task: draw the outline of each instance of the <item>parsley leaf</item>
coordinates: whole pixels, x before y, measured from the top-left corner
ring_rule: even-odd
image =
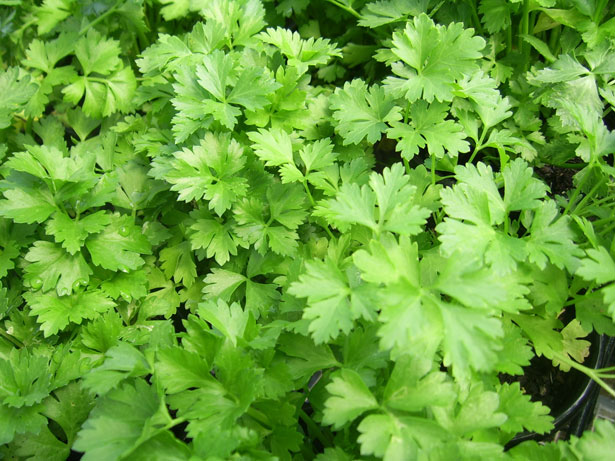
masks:
[[[423,148],[427,147],[428,153],[442,159],[446,150],[447,155],[454,158],[460,153],[468,152],[470,148],[469,143],[465,140],[466,136],[461,125],[452,120],[445,120],[448,113],[448,105],[436,102],[429,104],[424,101],[417,101],[410,108],[410,123],[393,122],[387,131],[387,135],[393,139],[398,139],[397,149],[401,152],[403,158],[410,160]]]
[[[327,391],[333,395],[326,400],[323,421],[324,424],[332,424],[335,428],[339,428],[343,426],[348,422],[352,421],[366,411],[373,409],[378,408],[378,403],[364,382],[359,374],[352,370],[346,369],[342,369],[336,377],[327,386]]]
[[[43,241],[36,241],[25,256],[26,261],[30,263],[25,268],[26,275],[25,280],[35,289],[41,289],[46,292],[55,288],[59,296],[67,295],[88,283],[92,271],[81,254],[70,255],[54,243]]]
[[[463,23],[453,23],[448,26],[437,25],[423,12],[405,25],[403,32],[394,32],[391,43],[392,60],[396,61],[391,66],[392,71],[397,77],[387,77],[384,82],[387,89],[397,96],[402,96],[412,103],[421,97],[431,103],[435,99],[441,102],[453,100],[454,82],[478,68],[478,60],[483,56],[481,51],[485,46],[484,38],[473,36],[472,30],[464,29]]]
[[[367,290],[353,282],[352,268],[348,268],[345,272],[339,269],[332,258],[327,258],[323,261],[306,261],[306,273],[301,275],[298,281],[291,284],[288,292],[296,297],[307,298],[309,304],[304,311],[303,318],[311,320],[309,330],[317,345],[333,338],[338,337],[340,333],[349,333],[357,319],[362,318],[368,320],[374,317],[375,306]]]
[[[128,112],[132,110],[132,100],[136,87],[136,82],[134,74],[130,67],[124,67],[119,57],[120,53],[119,43],[115,40],[105,39],[94,29],[90,29],[87,35],[76,42],[75,47],[75,53],[84,74],[62,90],[67,101],[76,104],[85,96],[83,104],[83,110],[86,115],[96,117],[107,116],[117,111]],[[97,77],[96,74],[102,75],[106,78]]]
[[[133,382],[129,382],[111,391],[99,400],[77,437],[73,448],[84,453],[83,457],[84,461],[99,459],[118,459],[124,456],[128,456],[135,450],[150,450],[158,444],[162,446],[170,444],[180,453],[184,452],[187,457],[187,447],[175,439],[165,427],[171,420],[165,406],[161,404],[160,398],[155,388],[147,384],[144,380],[139,379]]]
[[[31,309],[31,314],[37,316],[37,321],[41,324],[45,337],[51,336],[66,328],[69,323],[80,324],[83,319],[92,319],[114,307],[116,303],[108,299],[103,293],[96,291],[91,292],[81,292],[65,296],[58,296],[54,294],[41,294],[31,293],[25,296]]]
[[[47,221],[46,227],[49,234],[53,235],[57,243],[61,243],[63,248],[73,255],[78,252],[83,245],[88,235],[97,233],[104,229],[111,221],[110,216],[103,211],[97,211],[78,220],[71,219],[66,213],[56,211],[51,220]]]
[[[394,100],[385,93],[382,87],[375,85],[368,87],[362,80],[356,79],[351,82],[345,83],[344,88],[337,88],[331,99],[331,106],[334,118],[337,122],[336,129],[344,139],[344,145],[360,143],[364,139],[373,144],[379,140],[382,133],[386,131],[387,127],[386,123],[397,121],[401,118],[400,109],[395,104]]]
[[[220,216],[235,202],[247,193],[247,180],[236,174],[243,169],[245,162],[242,147],[228,135],[207,133],[198,146],[178,152],[171,162],[171,167],[166,173],[164,177],[172,185],[171,190],[179,191],[179,199],[185,201],[198,200],[204,197],[208,202],[208,206]]]
[[[339,49],[331,45],[328,39],[323,38],[302,40],[298,33],[278,27],[277,29],[269,28],[257,36],[264,42],[271,44],[277,47],[286,56],[288,66],[297,68],[299,74],[305,73],[310,66],[321,66],[325,64],[333,57],[342,57]]]
[[[361,187],[355,183],[344,183],[335,198],[325,200],[318,205],[314,214],[325,218],[333,225],[343,230],[347,229],[349,224],[359,224],[369,228],[377,235],[384,231],[396,232],[402,235],[413,235],[420,232],[431,211],[413,203],[417,191],[416,187],[410,184],[410,178],[404,174],[403,166],[398,163],[383,171],[382,175],[373,172],[370,177],[369,184]]]
[[[0,107],[0,129],[10,126],[12,120],[13,114],[19,112],[34,94],[37,88],[35,83],[31,82],[29,74],[21,75],[18,68],[13,67],[3,71],[0,74],[0,93],[4,95]]]
[[[91,235],[86,239],[85,243],[94,264],[113,271],[120,270],[125,272],[139,268],[145,263],[140,254],[151,254],[151,246],[146,237],[132,221],[130,216],[115,214],[110,216],[111,222],[101,232]]]

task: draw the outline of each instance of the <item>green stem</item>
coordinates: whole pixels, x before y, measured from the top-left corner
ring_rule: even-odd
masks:
[[[483,33],[482,25],[479,17],[478,14],[476,3],[474,0],[468,0],[469,5],[472,13],[472,16],[475,28],[479,35],[482,35]]]
[[[406,174],[410,174],[411,170],[411,168],[409,164],[409,161],[404,157],[402,157],[403,163],[405,168]]]
[[[152,431],[149,437],[153,438],[157,435],[168,430],[177,425],[186,421],[186,418],[182,418],[172,419],[164,426],[158,428]],[[122,454],[129,459],[131,459],[127,456],[137,451],[142,444],[138,444],[132,447],[129,451]]]
[[[342,9],[352,15],[358,19],[362,19],[362,16],[355,10],[350,6],[344,4],[336,0],[326,0],[330,3]]]
[[[564,304],[565,307],[575,306],[577,304],[581,301],[587,301],[593,299],[593,298],[602,297],[602,293],[599,291],[594,291],[596,292],[586,293],[573,297]]]
[[[257,410],[252,407],[251,407],[247,410],[246,414],[263,425],[264,426],[269,429],[272,429],[273,426],[265,414]]]
[[[91,22],[86,25],[79,31],[79,35],[83,35],[86,32],[91,28],[100,22],[105,18],[117,10],[117,9],[121,3],[121,0],[118,0],[117,2],[106,11],[97,17]]]
[[[613,200],[614,197],[606,197],[598,201],[594,202],[594,206],[599,206],[603,209],[611,209],[610,216],[595,220],[591,222],[594,227],[607,223],[612,222],[614,217],[613,215],[614,211],[613,209],[613,204],[608,204],[604,205],[605,201]]]
[[[612,367],[607,367],[595,370],[602,376],[605,373],[611,372],[615,372],[615,366],[610,366]]]
[[[23,348],[24,344],[16,338],[11,335],[4,330],[5,329],[0,329],[0,336],[4,337],[6,339],[18,348]]]
[[[553,166],[555,166],[559,168],[576,169],[581,169],[587,166],[589,164],[585,163],[576,163],[570,164],[566,163],[562,163],[560,164],[553,164]]]
[[[436,186],[436,159],[434,155],[431,155],[431,181],[432,185]]]
[[[524,69],[527,70],[529,67],[529,59],[530,49],[529,44],[525,43],[523,36],[525,35],[529,35],[530,11],[530,4],[529,0],[524,0],[522,10],[522,16],[520,26],[519,42],[518,44],[521,54],[522,52]]]
[[[319,427],[303,409],[298,410],[299,417],[307,426],[310,433],[318,439],[324,447],[328,447],[333,446],[333,442],[330,438],[325,436]]]
[[[302,182],[303,185],[309,200],[312,207],[315,207],[315,200],[314,200],[306,180],[304,179]]]
[[[108,79],[96,77],[93,77],[89,75],[88,74],[87,79],[91,81],[96,82],[107,85],[109,85],[109,83]]]
[[[615,229],[615,221],[614,223],[602,230],[598,232],[599,237],[600,236],[603,236],[604,234],[609,233]],[[611,217],[610,219],[612,219]]]
[[[433,17],[446,2],[446,0],[442,0],[434,7],[428,15],[429,17],[433,18]]]
[[[562,215],[568,215],[571,210],[572,205],[576,200],[586,182],[590,176],[591,167],[585,174],[578,185],[573,192],[565,209]]]
[[[560,362],[565,364],[579,371],[589,377],[593,380],[608,393],[613,397],[615,397],[615,390],[613,389],[601,379],[600,375],[594,369],[586,367],[569,358],[563,354],[555,352],[553,358]]]
[[[472,163],[475,158],[477,154],[483,147],[482,143],[483,143],[485,136],[486,138],[487,128],[485,127],[482,132],[477,142],[469,160],[468,159],[468,163]]]
[[[404,110],[403,122],[405,125],[408,121],[410,107],[410,103],[408,102]]]
[[[595,21],[596,25],[598,25],[602,19],[604,15],[604,11],[608,2],[608,0],[599,0],[597,3],[593,18],[592,18],[594,23]]]
[[[582,212],[582,208],[589,200],[595,193],[604,183],[606,180],[606,178],[603,178],[595,184],[592,188],[575,207],[575,211],[579,214]]]
[[[310,203],[313,209],[315,206],[315,201],[312,195],[306,180],[304,178],[304,181],[302,182]],[[328,225],[319,223],[323,229],[327,232],[328,236],[333,240],[334,236],[331,230]]]
[[[594,200],[594,205],[600,205],[606,202],[613,202],[615,198],[615,196],[611,195],[609,195],[607,196],[602,198],[595,201]]]
[[[561,33],[561,25],[559,25],[552,29],[551,30],[549,40],[549,48],[552,52],[555,56],[555,50],[559,49],[558,48],[560,35]]]

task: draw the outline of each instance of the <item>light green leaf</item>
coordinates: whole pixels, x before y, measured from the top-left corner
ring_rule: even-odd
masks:
[[[378,408],[378,403],[373,395],[365,384],[360,375],[354,371],[349,369],[342,369],[336,377],[326,387],[331,396],[326,400],[323,419],[323,424],[333,425],[334,429],[339,429],[347,423],[352,421],[366,411],[373,409]]]

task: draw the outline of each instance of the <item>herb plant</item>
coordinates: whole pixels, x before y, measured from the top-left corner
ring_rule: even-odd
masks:
[[[310,0],[0,0],[0,458],[10,460],[253,460],[443,460],[608,459],[614,447],[615,426],[603,420],[580,438],[542,444],[527,441],[505,451],[514,435],[525,430],[547,435],[554,429],[552,411],[502,375],[520,376],[533,358],[543,356],[565,372],[573,368],[588,375],[615,396],[605,381],[613,369],[594,370],[588,363],[590,333],[615,335],[615,223],[613,106],[615,102],[615,8],[612,2],[564,0]]]

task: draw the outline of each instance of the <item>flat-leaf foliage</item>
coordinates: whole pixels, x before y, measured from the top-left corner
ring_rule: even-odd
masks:
[[[555,414],[521,387],[518,379],[535,356],[544,356],[563,372],[587,362],[591,332],[615,334],[614,166],[615,40],[612,2],[545,1],[307,0],[8,0],[0,5],[0,460],[64,460],[81,452],[83,460],[386,460],[608,459],[614,450],[615,428],[605,421],[580,438],[544,444],[525,442],[506,452],[504,448],[518,432],[551,433]]]

